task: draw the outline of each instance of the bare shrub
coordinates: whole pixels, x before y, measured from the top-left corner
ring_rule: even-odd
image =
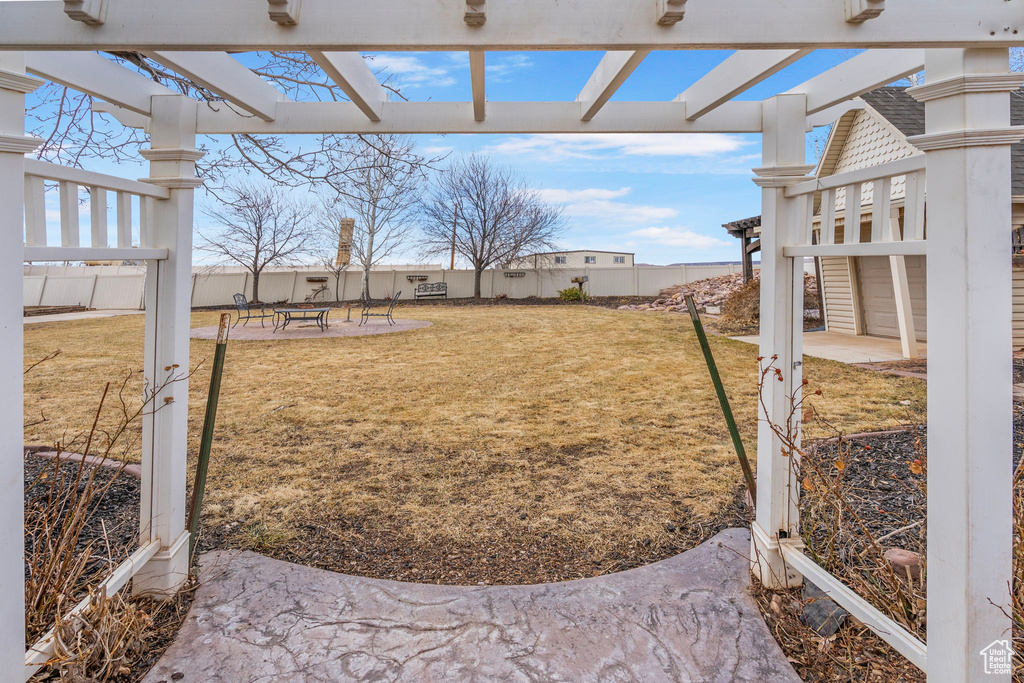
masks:
[[[96,588],[127,555],[110,547],[98,548],[98,540],[85,535],[105,495],[123,472],[124,462],[113,457],[137,446],[135,423],[161,409],[155,398],[165,387],[185,379],[185,373],[174,374],[159,386],[146,387],[140,401],[126,397],[137,374],[129,370],[116,388],[116,397],[111,401],[111,382],[104,386],[91,426],[83,432],[69,435],[55,444],[56,456],[26,488],[25,519],[26,550],[25,555],[26,634],[30,644],[47,637],[54,641],[54,654],[48,664],[63,680],[107,682],[123,675],[127,658],[138,654],[152,621],[145,612],[119,594],[109,595]],[[79,453],[119,463],[111,477],[97,477],[102,468],[83,459],[70,463],[68,453]],[[84,611],[75,608],[86,595],[92,600]]]
[[[791,472],[800,489],[800,531],[806,554],[868,602],[912,633],[925,640],[926,632],[924,566],[919,580],[896,572],[885,557],[886,541],[898,536],[902,547],[925,556],[926,531],[924,474],[927,468],[924,438],[914,430],[913,459],[906,461],[907,477],[887,479],[884,485],[911,500],[920,500],[920,519],[892,531],[884,531],[876,513],[884,514],[874,497],[854,475],[874,457],[869,447],[857,446],[804,402],[806,397],[823,395],[821,389],[810,392],[807,379],[789,400],[790,410],[781,423],[767,422],[782,443]],[[869,676],[897,676],[888,680],[922,681],[924,677],[856,620],[832,636],[820,636],[799,621],[805,601],[796,590],[767,593],[760,601],[770,624],[790,658],[820,675],[850,675],[842,680],[862,680],[851,672],[866,669]],[[784,380],[782,369],[776,367],[777,357],[761,360],[759,398],[766,415],[764,389],[766,382]],[[802,445],[799,436],[799,421],[812,422],[834,437]]]

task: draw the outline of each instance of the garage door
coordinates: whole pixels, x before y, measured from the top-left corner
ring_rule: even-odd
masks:
[[[899,331],[896,314],[895,299],[889,257],[859,257],[857,261],[857,270],[864,327],[864,333],[875,336],[899,338]],[[925,256],[907,256],[906,260],[908,279],[917,338],[922,341],[926,340],[926,289]]]

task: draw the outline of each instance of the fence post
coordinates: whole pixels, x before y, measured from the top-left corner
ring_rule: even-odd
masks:
[[[802,364],[803,278],[796,274],[803,264],[784,256],[783,249],[789,242],[790,231],[801,222],[806,199],[785,197],[786,187],[802,180],[815,166],[806,164],[806,95],[778,95],[763,103],[763,162],[754,181],[762,190],[762,274],[760,290],[760,348],[761,364],[780,370],[782,381],[776,381],[773,374],[763,383],[758,409],[758,430],[757,505],[755,520],[751,526],[753,573],[769,588],[799,585],[803,578],[783,560],[779,546],[780,538],[799,538],[798,491],[794,461],[798,456],[788,450],[786,441],[773,428],[791,426],[797,432],[791,437],[799,444],[800,414],[791,417],[794,399],[802,386]]]
[[[927,154],[928,210],[927,290],[929,326],[928,363],[930,368],[928,386],[928,550],[928,682],[1011,681],[1011,665],[1002,671],[988,672],[982,650],[1009,640],[1013,545],[1013,428],[1011,374],[1012,329],[1011,198],[1011,145],[1023,136],[1011,127],[1010,93],[1022,85],[1024,74],[1010,74],[1007,48],[984,49],[934,49],[926,51],[928,82],[907,92],[926,105],[926,134],[910,138],[910,143]]]
[[[6,588],[0,592],[0,670],[11,676],[24,671],[25,649],[24,540],[23,452],[21,435],[23,431],[23,312],[24,262],[23,221],[24,187],[24,155],[34,150],[43,141],[24,134],[25,94],[33,91],[43,82],[25,75],[24,52],[0,52],[0,128],[0,285],[5,294],[0,303],[0,382],[4,389],[0,398],[0,426],[8,436],[0,447],[0,464],[4,473],[0,483],[0,518],[4,519],[0,533],[0,584]]]
[[[187,466],[189,339],[192,271],[191,267],[194,191],[203,182],[195,177],[195,161],[204,155],[195,148],[196,102],[180,95],[151,97],[153,110],[149,147],[140,153],[150,161],[150,182],[169,189],[170,198],[151,202],[152,242],[148,246],[168,248],[168,259],[149,263],[147,279],[145,353],[145,377],[155,394],[151,411],[144,417],[142,447],[142,492],[140,511],[140,541],[159,541],[161,549],[132,580],[135,594],[170,595],[177,591],[188,575],[188,536],[185,525],[186,470]]]
[[[86,308],[88,309],[92,309],[99,276],[98,274],[92,274],[92,284]]]

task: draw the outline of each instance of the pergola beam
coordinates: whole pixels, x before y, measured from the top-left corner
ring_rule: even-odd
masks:
[[[808,107],[806,112],[810,115],[840,104],[850,99],[923,70],[925,58],[924,50],[913,49],[909,50],[869,50],[854,57],[790,90],[787,94],[806,94]]]
[[[386,92],[373,72],[358,52],[327,52],[312,50],[308,53],[334,83],[338,85],[358,108],[373,122],[381,121],[382,104],[387,100]]]
[[[286,100],[283,94],[248,68],[226,53],[203,52],[151,51],[146,56],[218,95],[265,121],[275,120],[277,103]]]
[[[646,57],[650,54],[650,50],[640,50],[638,51],[612,51],[605,54],[577,98],[581,106],[581,120],[590,122]]]
[[[381,122],[370,122],[354,104],[346,102],[301,103],[286,102],[278,106],[278,118],[271,123],[223,108],[218,111],[208,107],[199,108],[197,131],[201,134],[247,133],[254,134],[381,133],[435,134],[453,133],[493,133],[516,134],[549,133],[755,133],[761,131],[761,102],[729,102],[714,113],[696,121],[686,121],[683,104],[672,102],[608,102],[601,115],[591,122],[580,121],[579,102],[488,102],[486,121],[475,121],[473,102],[384,102]]]
[[[335,0],[303,0],[301,23],[284,30],[254,8],[252,0],[177,0],[173,2],[140,2],[136,0],[107,0],[106,23],[95,27],[68,20],[62,2],[0,2],[0,50],[39,49],[72,49],[249,51],[257,49],[347,51],[423,50],[466,51],[473,49],[529,50],[750,49],[1019,46],[1022,17],[1016,2],[945,0],[901,0],[888,6],[883,17],[859,24],[848,23],[843,3],[806,0],[767,3],[762,0],[722,0],[687,3],[685,20],[672,28],[657,25],[653,0],[522,0],[494,3],[487,7],[487,25],[472,28],[462,20],[465,4],[398,0],[340,3]]]
[[[771,50],[741,51],[733,54],[677,97],[676,101],[686,102],[686,117],[690,120],[697,119],[805,56],[812,51],[806,50]]]
[[[479,50],[474,50],[469,53],[471,78],[473,98],[474,120],[478,122],[483,122],[486,118],[486,52]]]
[[[174,95],[173,91],[96,53],[75,51],[71,52],[31,52],[26,54],[27,71],[47,80],[63,85],[139,114],[149,115],[151,110],[151,97],[155,95]]]

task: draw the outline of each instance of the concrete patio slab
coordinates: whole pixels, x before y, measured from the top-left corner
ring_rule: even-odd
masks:
[[[822,331],[804,333],[804,355],[833,360],[845,363],[866,363],[904,360],[900,340],[858,335],[849,335],[835,332]],[[732,339],[753,344],[759,344],[758,336],[748,336],[732,337]],[[918,342],[920,357],[925,358],[927,354],[927,346],[922,342]]]
[[[748,591],[749,532],[731,528],[696,549],[645,567],[593,579],[529,586],[460,587],[403,583],[350,576],[277,561],[249,552],[216,551],[201,557],[202,581],[193,606],[173,644],[144,679],[144,683],[167,681],[231,683],[373,681],[657,681],[798,683],[799,679],[772,637]]]
[[[341,321],[328,320],[329,325],[327,330],[321,331],[314,322],[292,323],[286,329],[275,332],[272,323],[261,328],[257,322],[246,326],[239,325],[230,330],[229,339],[233,341],[274,341],[296,339],[317,339],[324,338],[366,336],[404,332],[433,326],[432,322],[415,320],[395,319],[395,324],[391,325],[384,321],[372,321],[360,326],[355,322],[348,323]],[[195,339],[217,339],[218,326],[191,329],[190,336]]]

